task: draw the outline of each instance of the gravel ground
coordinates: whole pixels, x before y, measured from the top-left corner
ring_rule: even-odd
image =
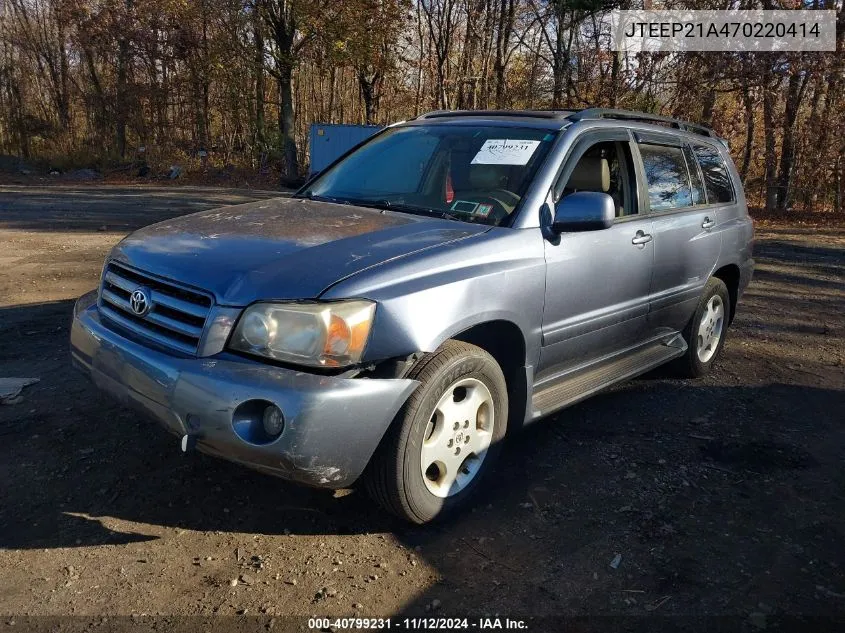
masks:
[[[606,630],[611,622],[652,631],[658,622],[715,630],[781,630],[788,617],[811,618],[815,630],[845,630],[845,348],[843,344],[845,230],[769,228],[757,232],[757,274],[742,303],[718,368],[703,380],[681,381],[659,372],[608,391],[530,428],[512,439],[488,492],[474,510],[435,528],[410,528],[382,514],[360,491],[327,492],[302,488],[202,455],[183,456],[168,433],[104,397],[70,367],[67,338],[73,298],[94,287],[107,249],[131,229],[175,215],[279,194],[209,188],[92,187],[0,187],[0,376],[38,376],[18,404],[0,406],[0,621],[27,622],[26,616],[187,616],[256,615],[266,619],[294,615],[493,615],[531,617],[532,630],[562,628],[548,616],[612,616],[616,619],[576,621],[575,630]]]

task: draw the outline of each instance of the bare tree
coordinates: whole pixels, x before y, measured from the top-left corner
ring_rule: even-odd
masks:
[[[751,204],[773,211],[796,207],[841,209],[843,197],[845,70],[843,11],[838,11],[837,52],[805,54],[738,54],[646,53],[630,56],[608,50],[608,10],[629,5],[629,0],[209,0],[4,0],[0,5],[0,151],[65,164],[126,164],[137,155],[129,148],[145,146],[144,160],[159,168],[180,160],[198,168],[197,148],[209,151],[208,163],[270,166],[288,183],[302,176],[310,122],[382,123],[414,116],[427,109],[510,107],[564,108],[615,106],[664,113],[708,123],[730,142]],[[771,0],[750,0],[742,5],[775,7]],[[708,0],[700,6],[724,8],[728,0]],[[832,0],[813,0],[816,8],[835,6]]]

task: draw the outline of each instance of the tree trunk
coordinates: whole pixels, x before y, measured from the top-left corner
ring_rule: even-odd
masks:
[[[702,105],[701,122],[704,126],[712,127],[713,116],[713,112],[715,105],[716,91],[709,88],[705,93]],[[712,86],[712,84],[715,80],[713,74],[708,73],[707,78],[707,84]]]
[[[816,79],[809,111],[807,122],[805,129],[813,131],[819,129],[821,125],[820,112],[819,104],[825,92],[824,87],[824,75],[820,74]],[[820,183],[817,179],[805,179],[805,184],[802,194],[802,208],[806,211],[810,211],[815,205],[817,197],[817,193]],[[808,149],[810,154],[816,154],[817,149],[813,147],[816,142],[808,143],[805,139],[804,148],[805,146],[804,157],[808,154]],[[814,172],[819,166],[814,164],[815,169],[810,168],[806,171]],[[802,161],[796,159],[796,168]]]
[[[496,81],[495,98],[497,108],[503,109],[507,105],[505,101],[507,56],[514,25],[515,9],[515,0],[501,0],[496,41],[496,53],[494,61],[494,76]]]
[[[284,184],[289,185],[298,179],[299,173],[296,142],[295,141],[295,117],[293,99],[292,65],[282,61],[277,67],[278,78],[279,110],[278,120],[281,138],[282,151],[285,163],[283,174]]]
[[[422,21],[422,16],[421,3],[416,1],[416,33],[418,38],[419,54],[419,58],[417,61],[417,67],[415,93],[414,108],[414,117],[419,116],[421,112],[423,84],[423,57],[424,39]]]
[[[294,7],[290,0],[270,0],[265,7],[265,16],[270,27],[275,46],[274,55],[275,66],[273,72],[277,82],[279,103],[278,118],[281,146],[284,162],[282,177],[282,184],[289,185],[299,179],[299,169],[295,134],[296,116],[294,106],[293,72],[298,51],[294,45],[297,29],[297,22]]]
[[[746,76],[743,80],[742,96],[745,113],[746,125],[746,132],[745,145],[742,163],[740,171],[741,181],[745,184],[751,160],[753,147],[755,126],[754,123],[754,107],[753,99],[747,77]]]
[[[117,153],[122,159],[126,152],[126,129],[128,117],[128,104],[127,85],[129,58],[130,53],[128,27],[131,20],[131,14],[133,6],[133,0],[125,0],[125,13],[120,35],[118,39],[118,52],[116,86],[115,140]]]
[[[765,139],[765,167],[764,188],[765,210],[768,213],[774,210],[776,199],[776,171],[777,165],[775,132],[774,125],[774,112],[775,86],[771,76],[771,69],[767,68],[764,75],[763,90],[764,135]]]
[[[486,0],[484,28],[482,31],[482,55],[480,93],[480,107],[485,108],[489,107],[490,85],[489,77],[493,45],[494,41],[492,35],[494,28],[495,21],[494,0]]]
[[[562,10],[556,12],[556,23],[554,49],[552,52],[553,62],[552,72],[553,76],[552,101],[552,108],[557,109],[562,108],[564,103],[564,84],[566,67],[568,62],[566,53],[564,19],[565,12]]]
[[[326,117],[329,123],[333,123],[335,119],[334,118],[335,88],[336,84],[336,67],[332,64],[329,75],[329,79],[328,100]]]
[[[795,146],[794,137],[798,109],[807,79],[807,74],[800,72],[800,69],[794,69],[789,79],[782,130],[782,142],[779,173],[777,180],[777,188],[776,207],[778,211],[785,211],[789,205]]]
[[[459,109],[470,109],[474,107],[474,92],[475,78],[472,73],[478,47],[477,22],[484,9],[485,0],[471,0],[466,4],[467,12],[463,48],[459,67],[458,88],[455,106]]]
[[[374,125],[377,119],[380,104],[381,90],[381,85],[383,77],[381,71],[370,69],[358,69],[357,74],[359,87],[365,110],[365,123],[368,125]]]
[[[96,109],[93,116],[96,133],[100,142],[106,141],[108,122],[108,115],[106,97],[95,65],[93,53],[88,45],[83,48],[83,54],[91,83],[93,87],[96,104]]]
[[[197,77],[198,99],[196,115],[197,120],[198,140],[200,148],[207,151],[211,149],[209,114],[210,106],[209,100],[210,94],[210,65],[208,45],[208,9],[206,0],[202,0],[202,33],[201,60]]]
[[[66,131],[70,129],[70,122],[69,69],[66,36],[66,20],[61,10],[57,9],[56,11],[59,67],[59,84],[56,89],[57,91],[57,107],[61,128]]]
[[[615,51],[613,55],[611,71],[610,92],[609,99],[609,107],[614,108],[617,106],[618,94],[620,85],[621,59],[623,52],[621,51]]]
[[[566,81],[565,94],[566,96],[564,106],[567,107],[571,107],[571,103],[573,88],[572,71],[569,65],[569,56],[572,49],[573,41],[575,33],[575,28],[570,28],[567,43],[565,50],[565,58],[567,62],[565,66],[566,74]]]
[[[260,151],[264,150],[266,141],[265,130],[265,93],[266,89],[264,59],[264,49],[265,45],[263,25],[260,18],[260,1],[256,1],[253,11],[252,22],[254,45],[254,51],[253,64],[255,76],[254,90],[255,106],[255,118],[254,122],[255,138],[255,144]]]

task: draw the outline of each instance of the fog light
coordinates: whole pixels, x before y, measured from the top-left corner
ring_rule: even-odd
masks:
[[[269,405],[264,411],[262,420],[265,433],[271,437],[275,437],[281,434],[284,427],[284,417],[280,408],[274,405]]]

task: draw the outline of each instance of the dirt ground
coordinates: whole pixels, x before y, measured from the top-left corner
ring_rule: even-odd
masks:
[[[670,630],[700,626],[707,630],[782,630],[793,617],[808,618],[815,630],[845,630],[845,282],[845,230],[767,228],[757,233],[757,275],[743,300],[718,368],[704,380],[680,381],[660,372],[608,391],[514,436],[493,478],[494,485],[474,510],[436,528],[410,528],[384,515],[359,491],[333,493],[302,488],[202,455],[183,456],[173,438],[157,426],[112,403],[71,368],[67,346],[73,298],[95,286],[107,249],[131,229],[178,214],[270,196],[271,192],[194,188],[82,187],[0,187],[0,376],[32,376],[41,381],[23,391],[23,401],[0,409],[0,624],[18,623],[27,616],[242,615],[268,627],[290,615],[443,616],[494,615],[531,618],[529,630],[565,630],[553,616],[589,617],[569,622],[572,630],[608,630],[611,623],[653,631],[655,622],[670,623]]]

